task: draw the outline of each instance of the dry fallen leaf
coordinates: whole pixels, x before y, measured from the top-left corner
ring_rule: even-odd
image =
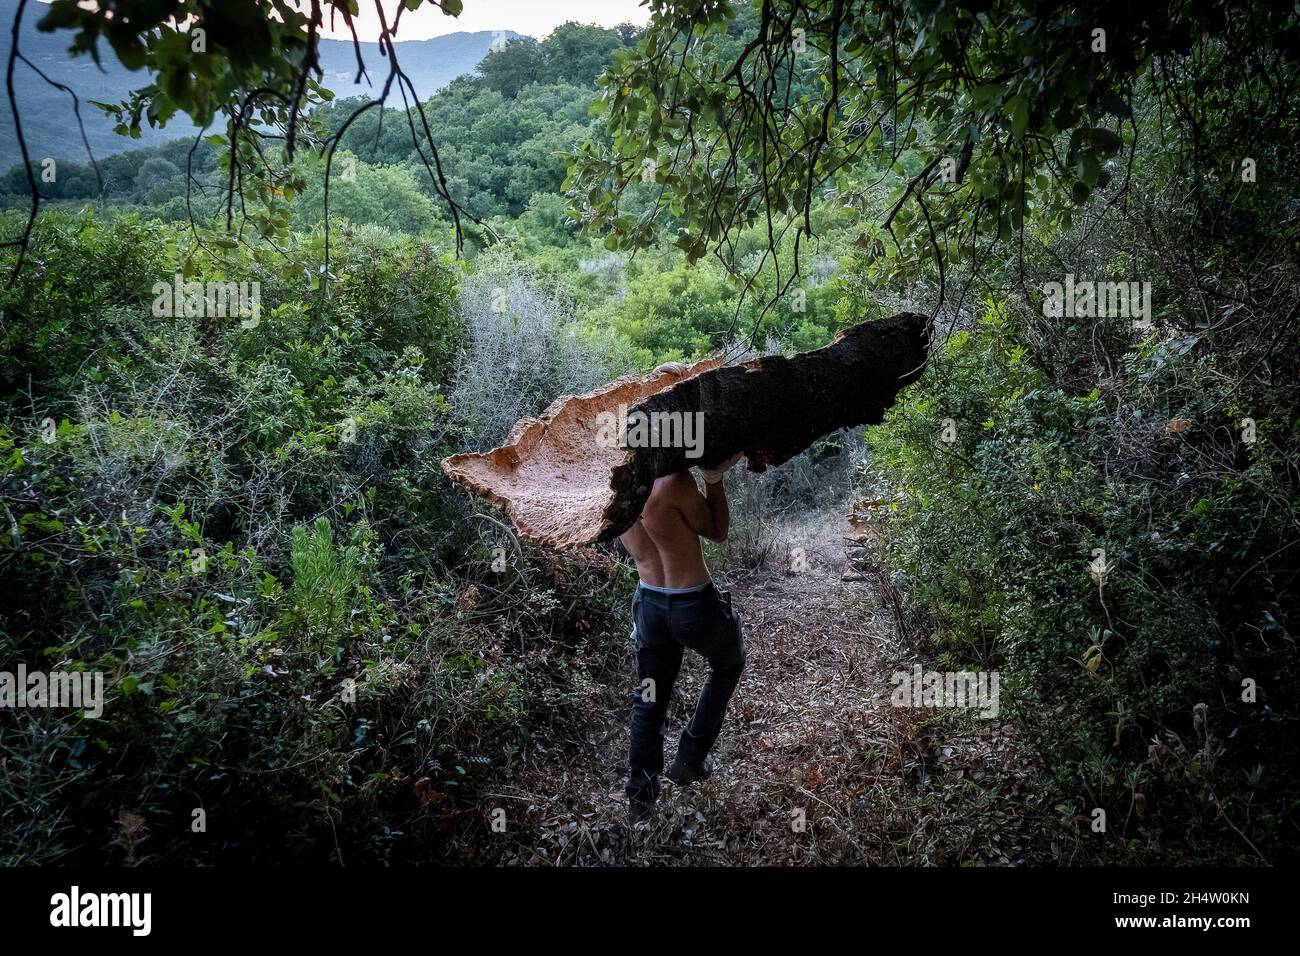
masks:
[[[472,609],[477,605],[479,598],[479,591],[477,587],[472,584],[462,592],[457,602],[457,609],[460,611],[467,611]]]

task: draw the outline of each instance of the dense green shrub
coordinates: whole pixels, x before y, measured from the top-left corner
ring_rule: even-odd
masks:
[[[328,291],[306,266],[319,254],[319,238],[305,237],[284,250],[199,250],[180,227],[86,215],[46,215],[35,236],[32,265],[4,297],[3,419],[0,423],[0,495],[4,508],[0,561],[8,592],[0,609],[0,667],[104,672],[107,698],[102,719],[42,709],[0,714],[0,858],[6,862],[386,859],[400,853],[436,853],[440,832],[475,821],[474,784],[519,745],[525,713],[531,725],[573,720],[619,652],[622,614],[598,596],[607,571],[587,569],[556,577],[543,557],[511,548],[507,572],[493,572],[488,539],[440,475],[439,460],[460,444],[444,395],[462,339],[455,301],[456,271],[430,248],[371,227],[337,230]],[[261,281],[260,318],[155,315],[153,285],[184,271],[186,280],[235,279]],[[193,832],[197,809],[206,812],[206,832]]]
[[[1152,861],[1170,858],[1257,861],[1253,846],[1273,856],[1294,830],[1295,737],[1283,729],[1296,713],[1296,563],[1285,555],[1297,524],[1294,414],[1284,406],[1258,424],[1253,444],[1243,441],[1240,416],[1231,399],[1232,379],[1217,372],[1223,360],[1195,335],[1154,335],[1127,351],[1120,369],[1086,394],[1063,387],[1044,371],[1027,344],[1026,323],[1013,310],[992,307],[975,327],[946,339],[925,376],[869,437],[873,489],[884,502],[878,526],[896,585],[932,619],[931,646],[946,662],[1000,668],[1011,714],[1031,733],[1063,820],[1099,858]],[[1089,828],[1095,807],[1107,810],[1109,836],[1097,837]],[[1258,699],[1242,700],[1246,677],[1258,684]]]

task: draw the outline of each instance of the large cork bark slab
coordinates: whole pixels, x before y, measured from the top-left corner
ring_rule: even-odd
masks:
[[[538,419],[526,418],[517,423],[503,446],[484,453],[453,455],[441,463],[449,478],[506,512],[523,538],[561,548],[586,544],[620,535],[638,518],[655,478],[692,466],[712,467],[742,451],[752,472],[784,463],[820,437],[844,427],[879,423],[900,389],[919,377],[927,355],[926,316],[903,312],[891,318],[846,329],[830,346],[790,357],[766,356],[738,366],[720,367],[717,357],[691,366],[682,377],[667,372],[621,379],[583,395],[559,397]],[[608,422],[622,409],[650,417],[702,414],[702,453],[694,458],[685,447],[624,447],[609,441]]]

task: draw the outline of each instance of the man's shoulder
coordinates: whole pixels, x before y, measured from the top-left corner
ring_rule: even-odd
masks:
[[[694,493],[698,494],[698,485],[688,469],[670,474],[664,480],[666,489],[676,496]]]
[[[682,471],[656,479],[654,491],[647,503],[644,514],[662,513],[666,511],[679,511],[692,500],[692,496],[699,497],[699,490],[693,478],[688,471]]]

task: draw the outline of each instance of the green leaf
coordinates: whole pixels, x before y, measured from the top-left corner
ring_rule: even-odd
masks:
[[[1027,128],[1029,115],[1027,102],[1024,97],[1017,95],[1007,103],[1007,112],[1011,120],[1013,136],[1018,139],[1022,137]]]
[[[1114,93],[1106,93],[1099,97],[1098,103],[1106,113],[1122,118],[1132,118],[1132,108],[1128,101]]]
[[[1094,127],[1091,131],[1093,141],[1099,150],[1108,155],[1117,152],[1122,146],[1122,138],[1114,132],[1103,127]]]

